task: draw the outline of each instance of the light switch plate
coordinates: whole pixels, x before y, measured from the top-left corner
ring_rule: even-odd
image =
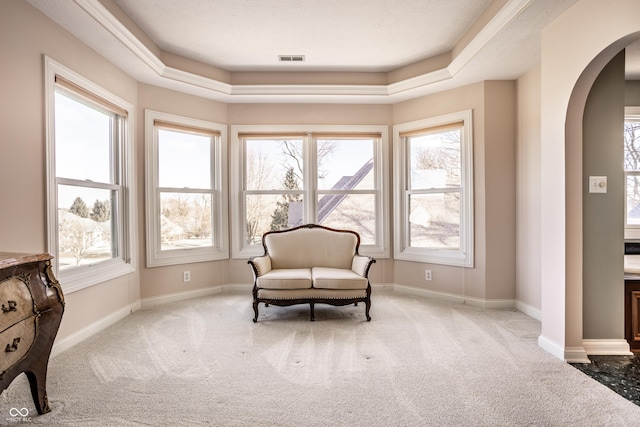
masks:
[[[607,193],[607,176],[589,176],[589,193]]]

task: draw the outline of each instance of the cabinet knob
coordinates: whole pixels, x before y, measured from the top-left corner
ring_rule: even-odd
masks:
[[[7,344],[5,350],[5,352],[13,352],[17,351],[18,347],[18,343],[20,342],[20,338],[19,337],[13,339],[13,343],[11,344]]]
[[[2,304],[1,308],[3,313],[7,313],[15,311],[17,311],[17,302],[15,301],[8,301],[8,307],[5,306],[5,304]]]

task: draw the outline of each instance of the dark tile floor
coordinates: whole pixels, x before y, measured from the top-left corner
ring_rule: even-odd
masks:
[[[636,353],[634,356],[588,356],[592,363],[588,364],[571,364],[576,368],[592,378],[608,387],[630,401],[640,406],[640,354]]]

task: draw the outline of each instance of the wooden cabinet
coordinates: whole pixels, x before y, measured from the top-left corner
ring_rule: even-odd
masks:
[[[50,411],[46,390],[46,375],[50,353],[64,312],[64,297],[60,285],[53,274],[51,266],[51,256],[47,254],[17,254],[0,252],[0,391],[6,389],[16,376],[24,372],[28,378],[31,391],[37,411],[42,414]]]
[[[625,338],[629,343],[631,351],[640,352],[640,275],[625,276]]]

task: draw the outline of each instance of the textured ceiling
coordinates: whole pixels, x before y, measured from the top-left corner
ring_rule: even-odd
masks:
[[[516,79],[540,63],[541,30],[578,0],[114,0],[26,0],[138,81],[227,102],[307,102],[392,103],[484,80]],[[627,54],[627,77],[640,79],[640,44],[630,45]],[[304,63],[278,63],[278,55],[305,55]]]
[[[292,65],[294,69],[332,71],[388,71],[405,65],[450,51],[493,0],[244,0],[240,1],[214,0],[114,0],[161,49],[233,71],[245,70],[281,70],[292,64],[278,64],[278,55],[305,55],[305,63]]]

